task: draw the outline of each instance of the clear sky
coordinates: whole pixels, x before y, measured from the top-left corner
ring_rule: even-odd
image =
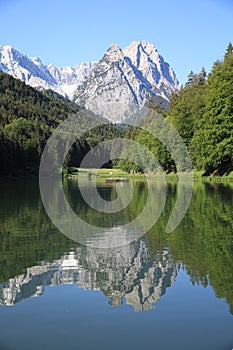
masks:
[[[37,56],[41,58],[44,64],[52,63],[58,66],[73,65],[86,61],[95,61],[100,59],[111,43],[117,43],[122,49],[135,40],[146,40],[152,42],[167,62],[171,64],[180,82],[185,83],[189,71],[199,72],[203,65],[209,72],[214,61],[222,58],[229,41],[233,41],[233,0],[119,0],[115,1],[97,0],[82,1],[78,0],[0,0],[0,45],[10,45],[29,56]]]

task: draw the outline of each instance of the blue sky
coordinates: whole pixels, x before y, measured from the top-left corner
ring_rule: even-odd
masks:
[[[79,0],[0,0],[0,21],[1,25],[0,38],[0,45],[10,45],[29,56],[39,56],[45,64],[52,63],[59,66],[66,65],[72,65],[86,61],[95,61],[100,59],[111,43],[117,43],[123,48],[135,40],[147,40],[153,43],[165,59],[173,67],[180,82],[184,84],[189,71],[199,72],[203,65],[209,72],[214,61],[223,57],[228,42],[233,40],[233,0],[179,0],[175,1],[169,0],[149,0],[145,1],[120,0],[116,1],[96,0],[83,1]]]

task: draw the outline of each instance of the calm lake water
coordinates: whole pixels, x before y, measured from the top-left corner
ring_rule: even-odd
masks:
[[[233,221],[232,213],[233,201],[233,185],[218,183],[195,183],[191,204],[182,223],[170,234],[165,234],[165,228],[177,196],[177,183],[168,184],[166,203],[159,219],[149,232],[138,240],[117,249],[103,249],[89,247],[75,242],[59,232],[49,219],[42,205],[37,180],[27,180],[17,181],[1,180],[0,188],[0,350],[9,350],[94,349],[109,350],[121,349],[134,350],[150,349],[167,350],[231,350],[233,346]],[[143,182],[134,183],[134,195],[131,203],[122,211],[117,214],[102,214],[87,206],[82,198],[76,180],[70,180],[63,183],[66,195],[73,210],[84,220],[96,226],[117,228],[136,217],[142,209],[147,197],[148,191],[154,191],[154,209],[158,208],[161,186],[159,182],[152,182],[149,187]],[[98,187],[98,192],[105,200],[110,201],[116,198],[115,184],[103,184]],[[91,181],[83,185],[92,190]]]

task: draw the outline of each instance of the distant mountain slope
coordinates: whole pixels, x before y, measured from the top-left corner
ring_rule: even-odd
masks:
[[[128,47],[122,50],[115,44],[111,45],[102,58],[98,63],[94,62],[84,63],[71,67],[56,67],[52,64],[44,65],[39,58],[30,58],[9,46],[0,47],[0,70],[24,81],[29,85],[38,89],[51,89],[76,102],[91,110],[92,112],[108,119],[112,122],[123,123],[127,122],[133,115],[142,114],[143,107],[152,95],[156,100],[160,96],[166,106],[172,92],[179,90],[179,84],[174,72],[170,65],[165,61],[154,46],[146,41],[135,41]]]
[[[38,57],[30,58],[14,49],[12,46],[0,46],[0,70],[13,76],[23,81],[27,84],[38,89],[51,89],[71,99],[73,96],[73,92],[77,87],[88,75],[95,65],[95,63],[84,63],[71,67],[56,67],[50,63],[48,66],[44,65]]]

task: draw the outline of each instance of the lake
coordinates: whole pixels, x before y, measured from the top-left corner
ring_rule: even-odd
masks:
[[[165,229],[177,196],[177,182],[168,183],[166,191],[166,203],[157,221],[145,235],[123,246],[108,248],[98,247],[98,241],[102,242],[103,235],[95,235],[87,242],[95,242],[95,246],[81,244],[60,233],[50,220],[42,204],[37,179],[22,179],[20,180],[1,180],[0,191],[0,350],[10,350],[91,349],[111,350],[120,349],[137,350],[141,349],[176,350],[231,350],[233,346],[233,190],[232,183],[210,182],[195,182],[192,199],[188,210],[183,220],[175,230],[168,234]],[[157,214],[161,205],[161,192],[164,186],[158,181],[152,181],[148,186],[146,182],[133,182],[133,197],[131,203],[117,213],[101,213],[86,204],[81,194],[77,180],[64,180],[64,190],[71,207],[77,215],[90,224],[107,229],[113,229],[116,235],[118,229],[138,216],[146,202],[148,192],[152,193],[152,208]],[[117,198],[116,184],[101,182],[97,188],[99,195],[109,203]],[[91,180],[84,179],[82,185],[91,192],[93,185]],[[126,202],[124,187],[128,184],[122,184],[122,203]],[[59,198],[54,198],[54,205],[59,203]],[[85,231],[80,237],[85,240]]]

